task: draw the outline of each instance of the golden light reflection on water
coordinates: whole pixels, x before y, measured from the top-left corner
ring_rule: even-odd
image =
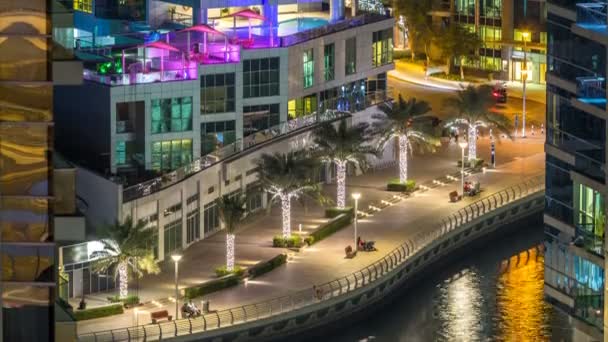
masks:
[[[490,272],[480,270],[475,267],[468,268],[446,280],[438,286],[438,303],[437,312],[441,328],[436,333],[436,341],[487,341],[490,335],[492,341],[524,342],[529,341],[547,341],[550,337],[548,314],[551,306],[544,301],[544,271],[543,256],[533,248],[505,260]],[[490,287],[495,287],[495,297],[491,292]]]
[[[533,248],[510,258],[508,267],[504,267],[504,272],[498,277],[497,308],[502,318],[498,327],[499,335],[505,341],[542,341],[549,340],[550,333],[547,329],[548,325],[546,312],[549,304],[544,301],[544,262],[543,255]]]

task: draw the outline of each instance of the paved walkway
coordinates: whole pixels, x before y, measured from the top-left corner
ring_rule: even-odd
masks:
[[[447,193],[458,188],[460,183],[454,182],[442,188],[437,188],[402,201],[370,217],[359,221],[359,235],[366,239],[375,240],[379,251],[372,253],[361,253],[353,260],[344,259],[344,246],[353,244],[353,231],[349,226],[302,252],[295,254],[289,263],[267,274],[239,286],[208,295],[204,300],[210,300],[212,309],[221,309],[260,301],[321,283],[352,272],[380,258],[383,252],[388,251],[423,229],[430,229],[437,220],[465,206],[475,199],[467,199],[458,203],[449,203]],[[528,139],[503,142],[497,146],[498,168],[472,177],[481,180],[482,189],[489,194],[544,171],[543,137],[534,137]],[[280,232],[280,216],[277,208],[273,208],[272,215],[254,218],[237,232],[236,258],[239,265],[248,266],[275,256],[284,250],[271,248],[271,238]],[[180,266],[180,285],[187,286],[197,284],[214,277],[213,272],[215,267],[224,263],[224,234],[219,234],[199,242],[186,250]],[[457,171],[456,162],[460,157],[460,148],[453,142],[433,155],[415,156],[410,161],[410,175],[420,183]],[[105,330],[140,324],[150,323],[149,310],[167,309],[172,312],[175,305],[168,301],[162,301],[157,305],[148,305],[140,309],[137,318],[133,310],[126,310],[125,314],[100,319],[78,322],[78,333]],[[361,208],[366,209],[368,204],[392,196],[383,189],[387,179],[398,175],[395,167],[347,179],[348,192],[362,192]],[[146,277],[139,281],[140,287],[139,294],[143,301],[169,296],[173,293],[173,265],[165,263],[161,275]],[[312,229],[326,220],[321,218],[323,209],[311,203],[307,213],[300,207],[293,205],[292,221],[297,232],[297,223],[303,223],[305,231]],[[488,139],[479,139],[478,155],[489,160]],[[325,190],[332,195],[335,191],[334,186],[327,186]]]
[[[389,75],[407,82],[429,87],[447,90],[459,90],[461,86],[467,86],[469,82],[461,82],[442,79],[434,77],[425,77],[424,66],[402,60],[395,60],[395,70],[389,72]],[[534,101],[542,103],[546,103],[545,85],[527,83],[526,96],[528,100]],[[508,96],[510,97],[523,98],[522,82],[511,81],[513,82],[507,82]],[[487,80],[479,79],[483,83],[490,83]]]

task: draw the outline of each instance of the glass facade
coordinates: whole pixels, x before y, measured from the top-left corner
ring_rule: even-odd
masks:
[[[182,222],[181,218],[165,225],[164,230],[164,256],[170,256],[174,252],[180,250],[182,246]]]
[[[334,80],[335,76],[335,44],[331,43],[324,46],[324,81],[330,81]]]
[[[279,70],[280,60],[277,56],[272,58],[252,59],[243,61],[243,98],[249,98],[271,96],[276,96],[280,94],[279,87]]]
[[[73,9],[76,10],[88,13],[92,13],[93,0],[74,0],[73,5]]]
[[[246,136],[259,131],[264,130],[277,125],[280,123],[280,119],[279,104],[265,104],[267,105],[247,106],[243,106],[243,135]]]
[[[356,39],[357,38],[353,37],[345,40],[345,75],[351,75],[356,73],[356,57],[357,53],[356,44]]]
[[[299,117],[309,115],[317,111],[317,97],[315,93],[311,95],[288,101],[288,115],[290,119]]]
[[[183,97],[179,98],[153,99],[151,103],[151,132],[154,134],[158,133],[177,132],[188,131],[192,130],[192,97]]]
[[[205,155],[211,153],[217,149],[235,142],[236,140],[236,134],[235,121],[233,120],[227,121],[211,122],[201,123],[201,155]]]
[[[225,74],[214,74],[201,76],[201,114],[209,114],[231,112],[235,111],[235,73],[227,73]]]
[[[200,210],[196,209],[188,213],[187,220],[187,243],[189,244],[199,239],[200,239],[200,216],[199,211]]]
[[[303,54],[303,88],[308,88],[313,86],[314,82],[314,51],[312,48],[307,50]]]
[[[215,202],[213,202],[204,206],[204,219],[203,224],[204,232],[204,236],[214,232],[220,228],[219,210]]]
[[[130,133],[135,131],[135,127],[138,117],[142,119],[145,114],[145,105],[144,101],[139,101],[135,102],[125,102],[116,104],[116,133]]]
[[[178,139],[176,140],[158,141],[152,143],[151,153],[152,157],[152,169],[159,171],[168,171],[176,169],[191,162],[192,160],[192,139]]]
[[[134,154],[135,144],[133,141],[117,141],[115,151],[115,162],[116,166],[124,166],[131,165],[132,161],[132,158]]]
[[[389,64],[393,62],[393,32],[392,28],[390,28],[385,30],[373,32],[373,36],[372,47],[373,51],[372,60],[373,66],[377,67],[382,65]]]
[[[0,262],[2,275],[0,289],[2,309],[0,313],[2,341],[52,341],[54,334],[54,310],[56,277],[55,266],[55,245],[53,239],[52,190],[52,155],[53,87],[50,71],[51,37],[50,11],[45,0],[3,1],[0,6],[0,15],[3,19],[0,28],[0,119]]]

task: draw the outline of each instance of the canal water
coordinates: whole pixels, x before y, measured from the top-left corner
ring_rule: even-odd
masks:
[[[396,298],[369,315],[343,325],[337,330],[329,332],[322,340],[343,342],[360,341],[420,342],[436,341],[572,341],[572,333],[567,316],[544,301],[543,286],[543,257],[537,248],[543,241],[543,227],[523,227],[510,235],[497,238],[470,252],[406,289]]]

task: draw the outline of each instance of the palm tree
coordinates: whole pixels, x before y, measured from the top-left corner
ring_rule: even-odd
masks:
[[[297,198],[302,195],[311,195],[323,201],[318,185],[313,179],[313,173],[317,170],[319,165],[318,160],[312,157],[305,151],[300,150],[292,152],[285,153],[263,154],[256,162],[258,170],[258,177],[263,187],[273,196],[270,200],[280,199],[282,211],[282,233],[284,238],[291,237],[291,222],[290,218],[291,198]]]
[[[406,101],[400,94],[397,102],[390,105],[385,104],[378,106],[383,113],[375,114],[371,117],[377,120],[372,125],[374,132],[380,136],[379,146],[383,147],[394,138],[398,139],[399,149],[399,178],[402,183],[407,181],[408,164],[407,157],[408,153],[412,154],[415,147],[423,151],[434,151],[435,147],[438,143],[431,133],[431,122],[426,115],[430,110],[429,104],[424,101],[417,101],[414,97]]]
[[[333,124],[329,123],[325,124],[318,129],[314,131],[314,141],[317,146],[316,151],[321,157],[322,161],[336,164],[337,194],[336,206],[342,210],[345,206],[345,192],[346,169],[348,163],[352,163],[358,166],[364,170],[367,164],[366,156],[375,154],[375,150],[368,144],[372,139],[367,133],[369,124],[361,123],[355,126],[347,127],[346,121],[342,120],[337,128]]]
[[[506,135],[510,137],[510,122],[508,118],[501,114],[495,113],[490,110],[494,104],[494,100],[492,94],[492,87],[488,85],[482,85],[477,87],[470,85],[459,90],[456,97],[445,99],[444,106],[455,110],[457,113],[446,120],[446,127],[463,126],[468,130],[468,161],[476,160],[477,128],[491,126],[497,129]]]
[[[128,271],[140,278],[144,273],[153,274],[157,274],[161,271],[154,259],[154,256],[150,248],[153,242],[153,229],[146,228],[144,221],[140,220],[135,224],[129,215],[122,224],[118,222],[106,228],[102,235],[103,237],[101,241],[104,246],[104,250],[107,254],[107,257],[95,262],[93,266],[96,272],[105,272],[113,268],[119,279],[119,298],[123,299],[128,296]]]
[[[454,58],[458,59],[461,79],[464,80],[464,64],[466,59],[473,59],[478,58],[478,52],[484,43],[482,41],[476,33],[466,28],[459,25],[450,25],[437,37],[437,41],[447,62],[448,72],[451,68],[452,61]]]
[[[235,235],[234,233],[237,227],[242,223],[246,213],[247,195],[238,194],[233,196],[225,195],[219,199],[217,203],[220,217],[224,224],[226,229],[226,270],[231,273],[234,269],[234,265],[235,255],[234,251]]]

